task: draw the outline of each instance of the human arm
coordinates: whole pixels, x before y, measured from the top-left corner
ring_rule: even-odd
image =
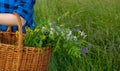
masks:
[[[31,20],[33,19],[34,9],[34,5],[36,0],[20,0],[19,2],[15,4],[14,8],[14,12],[18,13],[18,14],[26,20],[26,26],[32,26],[32,22],[33,23]]]
[[[0,24],[6,25],[10,25],[13,26],[17,25],[17,19],[15,15],[8,13],[0,13]],[[27,22],[21,17],[20,17],[21,19],[22,25],[23,25]]]
[[[33,9],[36,0],[13,0],[13,2],[11,1],[12,2],[6,1],[5,0],[6,4],[4,4],[4,2],[0,0],[0,14],[13,14],[15,12],[18,14],[20,14],[18,15],[25,19],[26,23],[25,24],[22,28],[24,34],[26,31],[25,27],[26,29],[26,27],[30,27],[30,29],[34,29],[35,28],[34,13],[34,7]],[[7,30],[7,26],[3,24],[0,23],[0,30],[5,31]],[[14,32],[18,30],[18,27],[16,26],[12,26],[12,32]],[[16,24],[11,23],[14,25]],[[6,21],[6,18],[5,19]]]

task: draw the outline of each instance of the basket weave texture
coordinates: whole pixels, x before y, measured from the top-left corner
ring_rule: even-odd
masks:
[[[23,36],[22,31],[22,27],[20,19],[18,14],[16,13],[13,14],[17,17],[18,21],[18,25],[19,35],[20,36],[16,37],[16,34],[12,32],[9,32],[10,29],[9,29],[5,32],[0,32],[0,71],[48,71],[48,67],[50,62],[51,52],[52,54],[52,48],[50,47],[44,47],[42,53],[39,48],[31,47],[29,47],[23,46],[22,39]]]

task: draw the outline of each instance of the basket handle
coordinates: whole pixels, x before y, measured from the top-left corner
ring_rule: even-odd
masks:
[[[23,37],[22,33],[23,35],[22,30],[22,23],[19,15],[15,12],[13,14],[15,15],[17,19],[18,29],[18,51],[20,51],[20,53],[18,55],[19,58],[17,62],[18,62],[17,67],[18,70],[16,71],[19,71],[21,61],[22,55],[23,42]]]
[[[18,36],[19,34],[18,39],[18,47],[19,49],[23,48],[23,38],[22,33],[23,35],[22,30],[22,23],[19,15],[15,12],[13,14],[15,15],[17,19],[18,29]],[[11,27],[9,25],[8,30],[9,32],[9,28],[11,31]]]
[[[5,31],[7,32],[11,32],[11,26],[8,26],[7,30]]]

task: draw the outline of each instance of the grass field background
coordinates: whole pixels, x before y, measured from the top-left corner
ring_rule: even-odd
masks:
[[[86,37],[85,41],[91,44],[92,46],[89,51],[86,55],[80,58],[76,58],[68,55],[65,53],[64,54],[64,50],[60,50],[57,52],[53,52],[51,59],[51,62],[49,66],[49,71],[120,71],[120,3],[119,5],[120,1],[118,0],[37,0],[35,7],[35,20],[38,27],[40,25],[38,24],[43,24],[43,22],[56,22],[56,21],[60,23],[58,24],[63,24],[67,27],[72,28],[79,28],[82,30],[84,30],[87,35],[87,39]],[[46,23],[47,26],[48,23]]]

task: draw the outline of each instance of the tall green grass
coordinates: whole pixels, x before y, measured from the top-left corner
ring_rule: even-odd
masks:
[[[37,0],[37,2],[35,6],[35,18],[37,26],[39,26],[39,24],[41,24],[46,21],[51,22],[59,22],[59,24],[63,24],[67,27],[74,28],[80,28],[80,29],[85,31],[87,35],[87,37],[86,42],[90,43],[92,46],[87,54],[79,59],[68,55],[63,51],[65,50],[60,50],[57,52],[53,52],[50,65],[49,66],[49,71],[120,71],[120,3],[119,5],[120,1],[118,0],[51,0]]]

